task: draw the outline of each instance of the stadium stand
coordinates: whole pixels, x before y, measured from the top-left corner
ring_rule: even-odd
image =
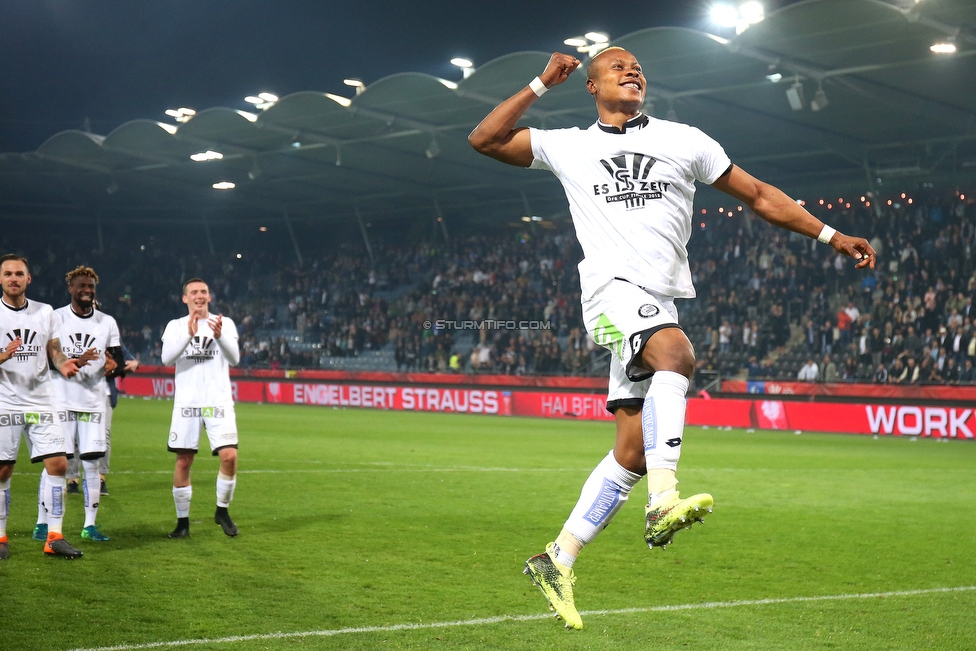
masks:
[[[58,304],[63,300],[63,271],[81,262],[94,265],[103,276],[100,294],[105,310],[117,317],[126,343],[144,362],[158,360],[160,329],[180,309],[179,288],[183,280],[197,275],[210,281],[220,310],[236,318],[241,332],[242,364],[247,367],[602,376],[608,358],[587,337],[580,321],[577,263],[582,255],[568,222],[550,228],[497,229],[455,238],[449,243],[422,238],[410,246],[401,239],[374,242],[377,263],[370,263],[361,241],[351,238],[301,265],[258,247],[244,250],[239,260],[229,252],[188,252],[184,244],[161,237],[109,246],[110,253],[83,253],[52,242],[39,251],[23,250],[32,259],[36,298]],[[700,369],[726,377],[792,379],[809,358],[818,363],[820,381],[875,382],[881,365],[892,383],[975,383],[976,341],[972,314],[976,280],[972,249],[976,230],[976,207],[965,195],[920,188],[910,197],[872,202],[872,198],[809,200],[811,210],[843,231],[866,233],[880,254],[881,269],[857,273],[827,246],[773,228],[745,211],[707,209],[689,246],[699,298],[679,304],[683,323],[698,351]],[[539,329],[462,329],[461,321],[536,321]]]

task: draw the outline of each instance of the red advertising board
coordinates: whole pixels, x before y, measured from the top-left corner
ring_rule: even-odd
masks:
[[[797,402],[776,400],[736,399],[731,400],[719,399],[708,400],[692,399],[688,403],[686,423],[693,425],[748,427],[761,429],[904,436],[917,436],[943,438],[973,439],[976,432],[976,409],[945,406],[931,406]]]
[[[502,390],[461,387],[424,387],[371,384],[323,383],[292,381],[283,382],[247,381],[231,382],[236,402],[266,402],[286,404],[301,404],[402,410],[431,411],[483,414],[512,415],[511,392]],[[120,381],[120,390],[127,395],[173,398],[175,386],[173,378],[130,376]]]
[[[607,420],[611,421],[615,418],[606,409],[606,394],[589,393],[542,392],[517,390],[512,392],[513,415],[555,418],[567,418],[587,420]]]
[[[416,411],[444,412],[612,421],[614,417],[605,410],[606,394],[550,390],[477,388],[469,386],[424,386],[371,383],[310,382],[299,380],[273,381],[244,379],[231,382],[236,401]],[[964,407],[803,402],[745,397],[741,399],[688,399],[686,421],[689,425],[862,434],[973,439],[976,432],[976,409]],[[128,395],[170,398],[174,393],[174,378],[131,375],[121,380],[120,389]]]
[[[939,400],[950,402],[976,402],[976,386],[912,385],[852,383],[821,383],[765,380],[722,380],[722,393],[729,393],[779,395],[801,395],[863,397],[868,401],[880,398]]]

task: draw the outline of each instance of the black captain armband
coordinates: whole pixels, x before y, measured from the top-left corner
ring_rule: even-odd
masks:
[[[125,362],[121,346],[113,346],[106,349],[106,354],[112,358],[116,363],[116,368],[110,373],[106,374],[106,378],[125,377]]]

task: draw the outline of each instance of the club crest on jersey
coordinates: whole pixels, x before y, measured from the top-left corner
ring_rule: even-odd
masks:
[[[65,354],[75,357],[79,357],[88,349],[94,347],[96,338],[88,333],[74,333],[68,335],[68,345],[63,345],[62,349]]]
[[[190,344],[184,353],[184,357],[198,363],[210,361],[216,357],[217,353],[215,343],[217,342],[212,338],[198,335],[191,338]]]
[[[595,196],[604,196],[607,203],[624,203],[627,210],[642,209],[648,200],[661,199],[672,184],[667,181],[649,180],[648,176],[657,159],[644,154],[633,152],[625,152],[599,161],[613,181],[609,183],[598,183],[593,186]]]
[[[27,362],[36,357],[40,351],[41,345],[33,343],[38,333],[28,328],[26,329],[16,328],[6,334],[8,342],[12,342],[18,338],[22,339],[22,344],[14,354],[14,358],[19,362]]]
[[[659,308],[652,304],[644,304],[639,307],[638,312],[638,316],[645,318],[650,318],[656,316],[659,312]]]

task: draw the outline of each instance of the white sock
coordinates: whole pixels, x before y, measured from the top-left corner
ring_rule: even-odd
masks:
[[[6,524],[9,511],[10,495],[10,479],[0,482],[0,539],[6,537]]]
[[[236,485],[236,476],[228,476],[219,472],[216,482],[216,503],[218,507],[227,508],[232,500]]]
[[[48,532],[49,536],[53,533],[62,534],[62,524],[65,508],[66,480],[64,476],[58,476],[48,475],[44,483],[44,503],[47,513]]]
[[[95,525],[99,506],[100,488],[100,477],[98,473],[98,459],[89,461],[85,459],[81,462],[84,473],[85,528],[86,527]]]
[[[173,487],[173,496],[176,509],[177,517],[182,518],[189,517],[190,504],[192,496],[192,485],[182,487]]]
[[[631,490],[640,481],[641,476],[627,470],[617,463],[611,451],[594,469],[584,484],[578,502],[564,525],[564,529],[570,533],[583,545],[588,544],[604,529],[627,500]],[[575,558],[569,559],[564,555],[558,562],[571,567]]]
[[[44,503],[44,493],[46,480],[49,476],[45,468],[40,475],[37,499],[37,506],[38,514],[36,524],[47,524],[47,512]]]
[[[676,470],[681,450],[686,408],[686,394],[690,383],[686,377],[678,373],[669,371],[656,371],[653,376],[642,408],[642,425],[647,472],[661,468]]]

